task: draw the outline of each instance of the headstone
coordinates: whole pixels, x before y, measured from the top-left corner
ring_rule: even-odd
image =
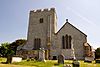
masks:
[[[21,62],[22,60],[22,58],[20,57],[12,57],[12,62],[11,60],[12,64],[14,62]]]
[[[53,59],[51,60],[57,60],[57,56],[53,56]]]
[[[100,63],[100,59],[96,59],[96,61],[95,59],[96,63]]]
[[[40,48],[39,53],[39,61],[41,61],[46,62],[45,57],[45,52],[44,48]]]
[[[85,62],[87,62],[91,63],[94,59],[93,57],[85,57]]]
[[[80,65],[78,61],[76,60],[74,60],[73,63],[73,67],[80,67]]]
[[[64,64],[64,55],[60,54],[58,57],[58,64]]]
[[[64,65],[63,67],[71,67],[73,66],[66,64],[68,65]]]

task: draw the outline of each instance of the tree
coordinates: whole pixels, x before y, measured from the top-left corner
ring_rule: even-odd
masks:
[[[0,47],[0,54],[4,57],[10,56],[14,54],[14,51],[9,48],[10,44],[11,43],[2,43]]]
[[[100,58],[100,47],[96,49],[95,52],[95,57],[96,59]]]
[[[0,54],[4,57],[16,55],[16,51],[18,46],[20,45],[24,45],[26,42],[26,40],[24,39],[19,39],[11,43],[2,43],[0,47]]]
[[[10,44],[10,49],[14,51],[14,54],[16,54],[17,47],[20,45],[22,45],[26,44],[26,40],[24,39],[19,39],[17,40],[16,40]]]

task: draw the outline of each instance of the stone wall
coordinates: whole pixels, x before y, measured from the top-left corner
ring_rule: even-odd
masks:
[[[70,55],[72,54],[70,54],[72,50],[70,49],[62,49],[62,36],[67,34],[68,35],[72,36],[73,46],[75,53],[76,58],[79,59],[84,59],[84,54],[85,56],[84,51],[84,43],[88,42],[87,41],[86,37],[88,37],[86,35],[74,27],[68,22],[66,22],[64,26],[60,29],[56,35],[55,40],[54,38],[55,42],[53,45],[52,50],[54,47],[55,52],[51,55],[53,56],[54,55],[60,54],[62,52],[66,57],[65,56],[66,59],[72,56]]]
[[[18,50],[16,53],[16,55],[26,59],[27,58],[36,58],[37,57],[38,59],[39,55],[39,51],[37,50]]]

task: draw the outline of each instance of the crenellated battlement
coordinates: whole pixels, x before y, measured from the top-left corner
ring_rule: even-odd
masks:
[[[48,8],[44,9],[42,9],[32,10],[29,12],[35,12],[33,13],[40,12],[46,12],[51,11],[55,11],[55,8],[46,9]]]

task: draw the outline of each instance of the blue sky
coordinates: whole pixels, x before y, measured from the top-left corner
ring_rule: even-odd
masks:
[[[23,38],[27,38],[28,25],[29,17],[29,11],[31,10],[38,9],[49,8],[53,7],[57,9],[56,10],[58,18],[58,29],[64,24],[66,19],[69,19],[69,22],[75,26],[79,29],[86,34],[87,34],[87,37],[88,41],[92,47],[93,46],[95,48],[100,47],[100,30],[99,32],[100,26],[100,0],[0,0],[0,43],[7,42],[12,42],[17,39]]]

